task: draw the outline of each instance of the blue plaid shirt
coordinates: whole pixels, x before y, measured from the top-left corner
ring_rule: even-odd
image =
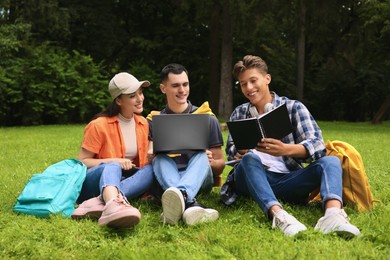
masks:
[[[300,144],[304,145],[310,157],[303,159],[293,158],[284,156],[283,159],[288,169],[292,171],[303,167],[302,163],[307,162],[307,163],[320,158],[326,155],[326,150],[320,129],[313,117],[305,106],[300,102],[296,100],[292,100],[285,97],[279,97],[276,93],[271,92],[273,99],[272,104],[276,107],[284,103],[286,103],[290,118],[293,130],[293,132],[281,140],[282,142],[292,144]],[[250,113],[249,108],[253,105],[248,102],[237,107],[232,113],[230,117],[230,121],[234,121],[253,117]],[[237,151],[231,136],[229,132],[226,148],[226,152],[229,160],[232,160]]]

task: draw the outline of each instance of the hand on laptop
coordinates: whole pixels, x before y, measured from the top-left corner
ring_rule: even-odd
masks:
[[[205,151],[207,156],[208,156],[209,161],[210,165],[212,160],[213,160],[213,156],[212,152],[213,151],[207,150]]]

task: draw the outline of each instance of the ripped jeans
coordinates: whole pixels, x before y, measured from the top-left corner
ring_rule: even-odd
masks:
[[[115,186],[128,200],[139,196],[150,189],[154,181],[153,169],[151,165],[147,165],[139,170],[131,176],[126,178],[122,176],[122,170],[120,164],[117,162],[110,162],[108,163],[102,163],[97,166],[88,169],[84,183],[79,197],[76,203],[80,203],[90,198],[99,196],[102,192],[103,188],[107,186]]]

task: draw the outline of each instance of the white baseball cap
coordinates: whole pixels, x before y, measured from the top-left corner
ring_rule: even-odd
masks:
[[[146,87],[150,86],[150,82],[146,80],[144,81],[140,81],[132,75],[126,72],[122,72],[117,74],[110,80],[108,88],[111,95],[114,100],[117,97],[122,94],[130,94],[135,92],[141,87]]]

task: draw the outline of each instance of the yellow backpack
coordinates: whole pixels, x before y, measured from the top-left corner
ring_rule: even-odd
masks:
[[[356,206],[359,211],[369,211],[372,209],[374,200],[371,191],[361,155],[352,145],[342,141],[335,140],[335,141],[326,141],[326,155],[331,155],[339,158],[342,166],[343,176],[342,180],[343,184],[342,197],[345,204],[351,203]],[[315,192],[313,201],[320,200],[320,195]]]

